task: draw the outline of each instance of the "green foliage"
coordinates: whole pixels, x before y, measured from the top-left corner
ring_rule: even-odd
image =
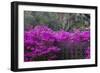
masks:
[[[24,21],[25,27],[28,25],[34,25],[32,26],[43,24],[48,26],[54,30],[56,31],[62,29],[66,30],[64,31],[69,31],[74,29],[75,28],[79,28],[79,29],[87,27],[91,26],[90,25],[90,17],[89,16],[91,15],[87,14],[83,14],[69,13],[64,13],[50,12],[43,12],[29,11],[24,11]]]

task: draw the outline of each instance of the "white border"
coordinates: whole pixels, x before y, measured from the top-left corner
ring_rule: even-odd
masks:
[[[66,8],[68,7],[64,8],[58,7],[54,7],[38,6],[31,6],[23,5],[19,5],[18,10],[19,11],[18,14],[18,22],[19,20],[18,25],[18,29],[19,27],[18,32],[19,37],[18,35],[18,42],[19,40],[18,45],[19,45],[18,48],[18,68],[34,68],[43,67],[58,66],[65,66],[78,65],[93,64],[95,64],[95,10],[91,9],[87,9],[73,8]],[[91,59],[87,59],[75,60],[64,60],[52,61],[48,61],[34,62],[35,61],[31,62],[24,62],[24,40],[23,42],[24,38],[24,13],[25,9],[27,11],[37,11],[56,12],[71,13],[89,13],[91,16],[91,26],[90,24],[91,32],[91,41],[93,41],[89,44],[91,44]]]

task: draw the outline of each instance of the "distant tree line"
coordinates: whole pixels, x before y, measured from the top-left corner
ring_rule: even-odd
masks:
[[[90,23],[90,14],[75,13],[65,13],[51,12],[44,12],[30,11],[24,11],[24,21],[25,27],[29,25],[33,25],[34,26],[43,24],[46,25],[56,31],[60,29],[64,29],[66,31],[72,31],[74,29],[82,29],[83,30],[87,28],[88,29],[89,29]]]

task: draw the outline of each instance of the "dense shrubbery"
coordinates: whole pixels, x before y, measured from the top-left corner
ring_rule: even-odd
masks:
[[[34,11],[24,11],[24,26],[27,27],[28,25],[37,26],[37,23],[39,25],[43,24],[47,26],[53,30],[55,30],[56,31],[61,29],[61,28],[65,30],[66,31],[70,31],[74,29],[74,28],[78,29],[77,28],[83,29],[82,30],[90,27],[90,14],[76,13],[68,13],[54,12],[48,12]]]
[[[25,50],[24,54],[25,58],[24,56],[24,61],[35,61],[50,60],[55,60],[68,59],[68,55],[67,57],[66,54],[67,52],[65,51],[69,51],[70,52],[70,55],[74,53],[72,52],[75,52],[75,49],[78,49],[83,51],[81,52],[83,56],[84,57],[76,57],[76,59],[81,58],[90,58],[90,32],[88,31],[84,31],[76,30],[73,32],[69,32],[62,30],[54,31],[48,27],[43,25],[38,25],[34,27],[32,27],[25,29],[24,36],[24,50],[25,48],[24,52]],[[75,57],[70,57],[70,59],[72,59]],[[74,49],[74,51],[70,51],[72,49]]]

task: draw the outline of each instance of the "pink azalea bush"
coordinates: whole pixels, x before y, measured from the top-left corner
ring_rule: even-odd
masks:
[[[55,31],[54,31],[48,27],[43,25],[37,25],[37,26],[29,28],[28,29],[24,31],[24,49],[25,47],[24,54],[24,60],[25,62],[32,61],[36,61],[51,60],[57,60],[62,59],[61,56],[61,55],[65,53],[66,55],[66,52],[62,53],[64,47],[65,50],[66,49],[74,49],[78,48],[79,49],[83,49],[84,58],[90,58],[90,47],[89,49],[90,43],[89,45],[90,41],[90,31],[81,31],[77,30],[79,31],[69,32],[63,30]],[[66,60],[66,57],[65,58]]]

